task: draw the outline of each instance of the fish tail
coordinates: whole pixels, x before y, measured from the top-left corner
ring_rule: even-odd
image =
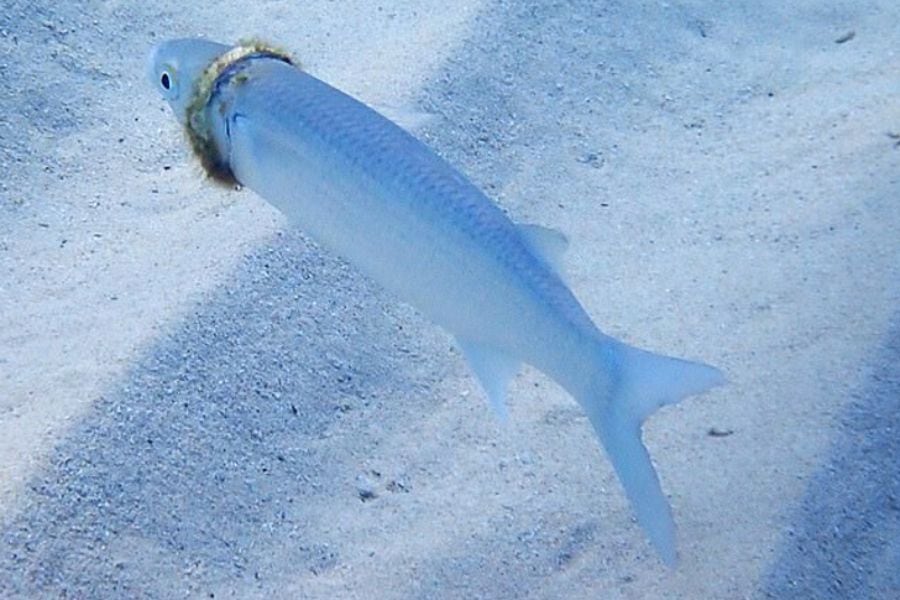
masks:
[[[685,397],[700,393],[725,382],[723,373],[711,366],[655,354],[619,343],[606,341],[598,351],[597,377],[593,379],[586,396],[579,399],[608,455],[639,522],[662,559],[668,566],[675,566],[677,559],[674,523],[668,501],[664,495],[656,472],[641,438],[641,427],[644,420],[661,406],[674,403]]]

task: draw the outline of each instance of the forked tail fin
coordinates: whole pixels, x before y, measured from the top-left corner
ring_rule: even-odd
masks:
[[[661,406],[674,403],[687,396],[698,394],[726,382],[719,369],[706,365],[658,355],[622,344],[604,346],[600,368],[609,373],[609,378],[598,377],[598,389],[591,391],[590,397],[579,399],[598,435],[621,482],[638,520],[664,562],[673,567],[677,561],[674,524],[668,502],[663,493],[655,470],[641,438],[641,425],[646,418]]]

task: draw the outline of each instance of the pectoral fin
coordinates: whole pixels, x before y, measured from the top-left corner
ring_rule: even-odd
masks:
[[[505,402],[506,388],[519,369],[519,361],[490,347],[478,343],[458,339],[457,341],[472,370],[481,384],[488,397],[489,403],[497,418],[503,423],[507,422],[508,414]]]
[[[433,113],[416,110],[410,107],[380,103],[376,104],[370,104],[369,106],[410,133],[417,133],[436,122],[437,116]]]

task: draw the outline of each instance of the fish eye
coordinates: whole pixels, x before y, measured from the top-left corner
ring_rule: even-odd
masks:
[[[172,65],[165,64],[160,66],[157,72],[157,77],[156,81],[160,92],[167,100],[177,99],[179,83],[177,71]]]

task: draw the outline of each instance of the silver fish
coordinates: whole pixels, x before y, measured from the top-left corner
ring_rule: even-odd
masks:
[[[153,49],[148,66],[150,82],[169,103],[179,122],[185,126],[197,154],[213,177],[242,184],[273,204],[309,235],[453,334],[499,417],[506,418],[504,399],[507,384],[524,362],[535,366],[563,386],[584,409],[613,465],[639,521],[664,562],[676,563],[675,527],[669,506],[641,437],[641,423],[658,408],[724,383],[722,372],[708,365],[658,355],[632,347],[600,332],[559,275],[557,264],[567,242],[562,234],[541,227],[517,225],[463,175],[409,133],[374,110],[302,70],[284,53],[258,42],[229,46],[195,38],[163,42]]]

